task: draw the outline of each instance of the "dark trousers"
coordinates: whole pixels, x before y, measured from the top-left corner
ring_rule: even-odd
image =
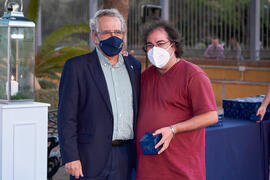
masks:
[[[91,178],[87,177],[80,178],[79,180],[129,180],[134,179],[134,169],[132,173],[132,171],[135,159],[135,154],[136,150],[133,142],[129,142],[121,146],[116,146],[112,147],[112,150],[106,165],[101,173],[96,177]],[[70,180],[75,180],[75,177],[71,176],[70,175]]]

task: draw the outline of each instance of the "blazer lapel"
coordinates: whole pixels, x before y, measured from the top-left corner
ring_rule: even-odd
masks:
[[[134,123],[135,123],[137,111],[138,104],[137,99],[138,95],[136,89],[137,88],[136,85],[136,80],[135,69],[134,69],[135,67],[130,63],[128,58],[127,56],[123,56],[126,67],[127,70],[130,78],[132,89],[133,98],[133,102],[134,118]]]
[[[88,66],[93,78],[95,83],[99,90],[104,100],[105,101],[109,111],[110,111],[113,116],[112,109],[112,108],[108,91],[107,85],[104,74],[101,67],[97,54],[96,50],[94,50],[90,55]]]

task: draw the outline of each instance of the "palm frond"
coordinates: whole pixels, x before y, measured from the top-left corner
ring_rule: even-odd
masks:
[[[46,78],[56,80],[60,80],[60,77],[56,72],[50,71],[42,73],[38,76],[35,77],[42,78]]]
[[[72,57],[78,56],[89,52],[91,50],[87,47],[64,47],[54,52],[54,55],[51,55],[50,58],[46,59],[46,61],[44,61],[36,65],[36,70],[35,68],[36,74],[39,78],[42,74],[52,72],[61,72],[62,70],[62,68],[66,60],[70,59]]]
[[[65,25],[59,28],[48,36],[43,43],[38,54],[39,55],[49,51],[53,49],[55,44],[59,42],[65,38],[75,33],[88,33],[90,32],[90,28],[89,25],[83,24],[81,25]]]
[[[44,61],[40,62],[41,63],[36,64],[37,67],[46,66],[46,64],[59,64],[63,65],[64,62],[68,59],[72,57],[73,57],[88,53],[91,50],[87,47],[65,47],[58,50],[57,50],[53,52],[49,53],[44,57]]]
[[[55,45],[60,42],[67,38],[71,35],[77,33],[89,33],[90,29],[89,25],[85,24],[79,25],[65,25],[59,28],[49,35],[44,41],[42,45],[36,55],[35,73],[37,77],[45,77],[53,79],[59,79],[59,72],[61,72],[63,66],[66,60],[72,57],[84,54],[91,50],[87,47],[66,47],[56,50]],[[37,22],[39,6],[40,0],[30,0],[27,15],[26,14],[27,19],[31,20],[36,23]]]

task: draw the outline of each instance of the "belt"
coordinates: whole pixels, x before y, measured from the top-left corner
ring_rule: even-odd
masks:
[[[122,146],[127,143],[133,140],[113,140],[112,142],[112,146]]]

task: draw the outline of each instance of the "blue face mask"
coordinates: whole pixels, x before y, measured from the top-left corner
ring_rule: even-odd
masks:
[[[122,49],[123,45],[123,40],[115,36],[113,36],[105,40],[100,41],[99,46],[100,48],[106,55],[111,57],[116,55],[120,53]]]

